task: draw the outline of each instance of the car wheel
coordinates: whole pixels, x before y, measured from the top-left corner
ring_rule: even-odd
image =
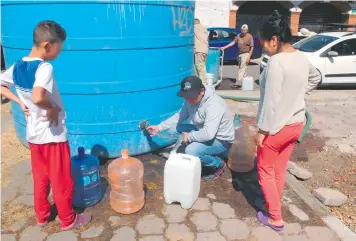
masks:
[[[319,69],[316,68],[316,69],[319,73],[321,77],[321,81],[319,82],[316,88],[317,89],[318,89],[322,87],[323,87],[323,82],[322,84],[323,80],[323,77]]]

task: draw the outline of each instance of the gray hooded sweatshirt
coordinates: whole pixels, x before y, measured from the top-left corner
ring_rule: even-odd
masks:
[[[211,87],[205,86],[206,89],[205,94],[202,100],[199,104],[193,105],[185,101],[181,110],[171,117],[158,125],[159,129],[163,130],[171,128],[182,123],[187,120],[189,124],[192,124],[199,130],[190,132],[188,138],[190,142],[199,142],[201,143],[209,141],[215,138],[222,141],[232,143],[234,139],[234,131],[232,115],[225,101],[219,96],[215,92]]]

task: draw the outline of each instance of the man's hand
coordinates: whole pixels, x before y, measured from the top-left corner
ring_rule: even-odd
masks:
[[[189,142],[188,135],[190,133],[184,132],[183,133],[184,137],[183,141],[184,143],[188,143]]]
[[[26,119],[27,119],[27,118],[30,114],[30,113],[28,108],[21,100],[19,104],[21,108],[25,115]]]
[[[226,46],[222,47],[221,46],[220,50],[223,51],[226,49]]]
[[[249,56],[246,60],[246,63],[249,64],[251,59]]]
[[[158,126],[148,126],[147,129],[148,133],[149,131],[150,136],[155,136],[159,131],[160,133],[160,130]]]
[[[62,110],[58,107],[53,106],[52,108],[48,109],[46,115],[45,114],[46,120],[44,121],[49,121],[49,126],[52,126],[54,124],[56,126],[58,126],[58,118],[59,114],[61,111]]]

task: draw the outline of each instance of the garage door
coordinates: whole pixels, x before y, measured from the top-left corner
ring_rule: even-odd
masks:
[[[240,28],[244,24],[248,24],[250,33],[255,36],[262,25],[266,21],[273,11],[273,10],[277,9],[281,14],[289,16],[290,12],[279,3],[277,2],[251,1],[253,2],[247,2],[240,6],[238,12],[237,11],[236,24],[237,28]]]
[[[299,30],[302,28],[306,28],[311,31],[317,32],[317,33],[328,30],[331,27],[327,26],[331,23],[342,23],[343,18],[342,17],[341,11],[331,4],[327,3],[316,3],[309,6],[302,10],[300,17],[299,24]]]

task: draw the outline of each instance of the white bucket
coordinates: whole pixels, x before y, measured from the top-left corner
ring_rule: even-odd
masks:
[[[206,75],[207,81],[207,85],[212,86],[214,83],[214,74],[208,73]]]
[[[254,90],[254,81],[253,77],[249,76],[245,76],[242,80],[242,90]]]

